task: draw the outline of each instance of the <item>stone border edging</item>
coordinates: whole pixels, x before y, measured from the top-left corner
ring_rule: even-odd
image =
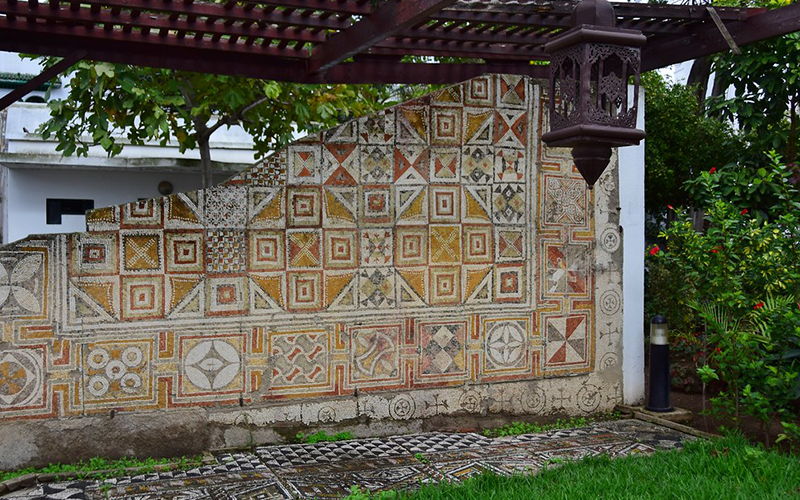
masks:
[[[101,469],[103,470],[85,471],[69,471],[54,473],[30,473],[0,482],[0,495],[13,492],[17,490],[34,486],[37,484],[54,482],[81,478],[85,477],[90,478],[120,471],[117,469]],[[152,471],[159,472],[171,469],[180,465],[179,461],[170,463],[160,464],[152,466]],[[212,455],[205,452],[199,466],[209,465],[216,462]],[[132,475],[145,469],[150,469],[150,467],[129,467],[121,470]]]
[[[698,437],[708,439],[718,438],[720,435],[699,430],[689,426],[639,411],[634,406],[620,404],[615,407],[615,410],[632,418],[652,423]]]
[[[677,423],[664,419],[645,414],[641,412],[635,411],[633,413],[633,418],[656,424],[698,437],[708,439],[720,438],[720,435],[702,431],[686,425]]]

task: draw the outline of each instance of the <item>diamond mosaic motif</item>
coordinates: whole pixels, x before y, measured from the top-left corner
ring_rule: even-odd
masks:
[[[439,323],[424,323],[419,325],[419,341],[421,349],[419,373],[422,378],[429,377],[436,378],[441,375],[458,375],[466,373],[466,326],[465,322]]]

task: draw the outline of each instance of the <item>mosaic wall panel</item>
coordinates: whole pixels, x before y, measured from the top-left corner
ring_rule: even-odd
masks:
[[[328,422],[363,415],[401,419],[460,411],[589,412],[614,405],[620,395],[621,237],[618,230],[616,158],[594,191],[588,191],[566,151],[546,149],[539,138],[548,125],[540,83],[512,75],[487,75],[306,138],[213,188],[92,211],[87,233],[34,237],[0,248],[0,419],[64,417],[106,412],[198,407],[263,409],[281,406],[285,420],[301,414],[303,423]]]

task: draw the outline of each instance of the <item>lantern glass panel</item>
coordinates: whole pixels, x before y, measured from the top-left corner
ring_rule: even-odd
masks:
[[[634,128],[636,124],[636,105],[631,105],[628,94],[628,82],[634,79],[638,66],[639,50],[609,45],[593,44],[588,47],[591,72],[590,81],[590,96],[587,114],[590,121],[598,124]],[[634,94],[638,94],[638,80],[635,84]]]
[[[550,62],[556,69],[552,70],[553,86],[553,98],[551,102],[551,113],[552,127],[556,129],[578,123],[581,111],[579,107],[581,91],[581,63],[583,52],[581,47],[575,47],[559,54]]]

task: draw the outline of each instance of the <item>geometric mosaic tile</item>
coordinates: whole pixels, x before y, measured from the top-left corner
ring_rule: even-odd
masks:
[[[582,365],[586,363],[589,353],[588,316],[580,315],[545,317],[544,322],[544,330],[547,337],[545,363],[545,368],[560,367],[568,367],[572,365]]]
[[[529,351],[529,322],[527,318],[508,319],[504,318],[486,318],[482,326],[484,334],[484,373],[489,374],[503,374],[528,369],[530,356]]]
[[[166,272],[171,273],[196,273],[203,272],[205,268],[205,245],[202,232],[190,232],[186,231],[176,232],[165,232],[166,259]]]
[[[585,182],[580,178],[575,179],[553,176],[545,176],[544,202],[543,203],[545,224],[556,225],[566,224],[573,225],[584,225],[587,219],[587,202],[588,196]]]
[[[525,268],[524,264],[498,264],[495,268],[495,276],[494,280],[495,286],[495,300],[498,302],[522,302],[525,297],[525,287],[524,285],[526,281]]]
[[[244,229],[246,223],[247,207],[247,188],[243,186],[229,185],[218,185],[210,188],[206,191],[204,199],[204,218],[208,227],[215,228],[225,228]]]
[[[283,389],[305,390],[316,387],[327,387],[330,383],[330,333],[324,330],[311,330],[309,331],[282,331],[269,333],[269,351],[272,362],[272,370],[271,381],[269,386],[271,391],[279,391]]]
[[[129,320],[157,319],[164,317],[164,291],[163,276],[122,276],[121,281],[122,319]]]
[[[0,252],[0,296],[0,317],[12,317],[16,316],[25,317],[37,316],[46,310],[47,288],[49,284],[47,280],[46,253],[37,251],[27,251],[32,249],[21,252]]]
[[[418,378],[422,379],[438,380],[456,377],[460,378],[466,375],[466,354],[467,326],[465,321],[447,322],[439,321],[435,322],[422,322],[418,325],[419,343],[421,349]]]
[[[256,447],[253,453],[219,453],[213,463],[186,470],[152,472],[140,475],[105,479],[42,484],[27,491],[15,492],[11,498],[72,499],[98,498],[101,493],[111,500],[155,498],[174,500],[189,498],[208,500],[215,498],[254,498],[265,499],[344,497],[353,485],[373,491],[412,491],[422,484],[461,481],[487,472],[507,476],[518,474],[533,474],[557,462],[601,455],[611,458],[651,454],[658,449],[676,449],[694,438],[677,431],[635,420],[621,420],[595,424],[589,427],[494,439],[471,433],[431,433],[373,439],[356,439],[337,442]]]
[[[2,382],[0,386],[0,410],[8,410],[37,406],[43,403],[45,385],[44,376],[44,354],[41,349],[18,349],[0,351],[0,374],[2,374]]]
[[[589,288],[588,281],[589,271],[588,267],[589,251],[589,245],[576,243],[565,245],[554,243],[546,243],[543,249],[544,253],[543,257],[545,272],[543,283],[545,295],[585,295]]]
[[[209,273],[237,273],[245,270],[247,256],[245,230],[229,229],[207,230],[206,251],[206,268]]]
[[[70,258],[70,271],[73,276],[115,274],[119,272],[118,266],[117,233],[101,233],[97,234],[71,234]]]
[[[163,272],[162,241],[160,232],[136,231],[132,232],[125,232],[121,234],[121,255],[122,271],[125,273],[144,273],[151,274]]]
[[[379,326],[359,327],[353,327],[349,329],[351,358],[350,363],[350,383],[360,386],[380,385],[400,380],[402,376],[399,353],[402,327],[398,325],[388,324]]]
[[[392,176],[395,186],[426,185],[430,179],[436,179],[435,174],[428,172],[428,163],[433,162],[435,172],[437,160],[444,160],[444,158],[439,158],[438,149],[435,152],[421,144],[395,144],[394,151],[394,172]],[[442,173],[446,176],[446,171]],[[376,179],[379,177],[372,175]]]
[[[214,337],[186,337],[181,337],[181,348],[182,370],[180,389],[180,395],[197,395],[235,393],[243,391],[242,348],[242,338],[238,336]]]
[[[163,224],[162,217],[162,199],[146,199],[126,204],[122,206],[121,228],[158,228]]]
[[[149,399],[153,391],[151,375],[151,361],[152,349],[149,341],[132,341],[116,342],[110,341],[84,344],[83,349],[84,356],[83,363],[83,374],[86,391],[84,396],[87,403],[99,403],[141,399]]]

